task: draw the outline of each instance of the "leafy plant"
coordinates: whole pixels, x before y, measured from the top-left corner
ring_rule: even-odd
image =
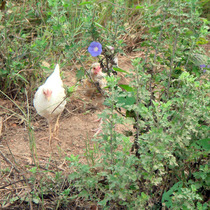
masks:
[[[208,172],[198,172],[201,161],[205,164],[207,151],[197,145],[200,140],[207,138],[206,126],[209,122],[206,112],[209,101],[207,94],[209,86],[206,76],[200,80],[202,74],[200,65],[206,61],[198,41],[202,37],[206,37],[206,23],[200,19],[196,9],[196,1],[159,1],[154,4],[146,4],[139,9],[144,10],[144,25],[147,29],[142,46],[146,57],[133,60],[134,69],[125,75],[131,79],[129,86],[118,87],[118,81],[113,77],[107,77],[110,93],[105,103],[109,108],[101,114],[104,124],[103,135],[96,140],[100,145],[99,150],[101,154],[100,163],[94,163],[94,167],[86,165],[76,164],[77,171],[81,178],[75,180],[75,176],[69,176],[76,181],[74,185],[80,190],[79,196],[97,203],[105,208],[118,208],[123,206],[127,208],[145,208],[149,206],[155,209],[165,206],[169,208],[178,208],[182,207],[186,209],[205,208],[206,204],[202,206],[201,202],[205,200],[208,189],[205,183],[200,184],[201,173],[205,178]],[[115,125],[125,122],[124,116],[133,122],[135,143],[133,148],[137,151],[132,155],[129,151],[132,147],[130,139],[115,131]],[[118,116],[115,110],[120,112],[122,108],[126,110],[126,115]],[[191,59],[197,54],[201,55],[200,61]],[[200,191],[200,187],[205,185],[205,191]],[[95,175],[94,170],[99,170]]]

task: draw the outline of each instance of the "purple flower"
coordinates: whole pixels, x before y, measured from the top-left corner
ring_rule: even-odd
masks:
[[[202,68],[205,68],[206,66],[207,65],[203,64],[199,66]]]
[[[93,41],[88,48],[88,52],[94,57],[95,57],[101,54],[102,50],[102,45],[98,42]]]

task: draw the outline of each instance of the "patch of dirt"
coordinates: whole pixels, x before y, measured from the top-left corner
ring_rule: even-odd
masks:
[[[32,118],[31,124],[33,128],[35,145],[36,149],[37,160],[40,166],[46,167],[47,164],[53,167],[65,170],[66,165],[65,162],[65,156],[78,155],[83,155],[87,145],[93,145],[92,139],[94,135],[93,129],[97,128],[99,126],[99,122],[93,122],[98,118],[98,114],[105,108],[103,104],[103,97],[99,95],[95,95],[92,99],[84,95],[84,91],[80,88],[69,98],[65,109],[60,118],[59,125],[60,125],[59,130],[58,137],[60,141],[53,139],[50,148],[48,138],[43,140],[40,138],[49,137],[48,125],[46,119],[37,114],[33,106],[29,107]],[[1,99],[0,102],[0,115],[2,122],[2,129],[0,133],[0,150],[6,157],[19,165],[19,166],[24,167],[27,165],[33,164],[33,160],[30,148],[29,139],[29,132],[23,121],[23,115],[11,101]],[[71,86],[76,83],[76,70],[72,69],[65,69],[61,69],[64,75],[64,85]],[[136,53],[129,56],[119,56],[119,67],[125,70],[132,69],[131,60],[132,59],[140,55]],[[11,167],[11,165],[3,159],[0,154],[0,168]],[[127,126],[121,125],[116,128],[120,132],[127,130]],[[4,110],[1,106],[3,106],[15,112],[12,114]],[[127,79],[121,75],[121,83],[128,83]],[[18,105],[24,104],[26,106],[26,102],[16,101]],[[81,161],[86,161],[84,157]]]

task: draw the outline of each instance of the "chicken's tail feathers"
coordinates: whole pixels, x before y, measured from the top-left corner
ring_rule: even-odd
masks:
[[[54,72],[59,74],[59,64],[56,64],[54,71]]]

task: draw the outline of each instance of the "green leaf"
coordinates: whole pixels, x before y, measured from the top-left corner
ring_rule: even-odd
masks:
[[[142,9],[144,7],[142,6],[138,5],[140,6],[136,6],[136,9]]]
[[[37,167],[34,167],[29,170],[29,171],[33,173],[34,175],[37,171]]]
[[[65,49],[68,50],[70,49],[70,46],[69,45],[65,45]]]
[[[83,69],[79,69],[81,70],[77,70],[76,74],[77,80],[81,80],[85,73]]]
[[[88,2],[83,2],[79,4],[79,6],[83,5],[92,4],[95,2],[93,1],[86,1]]]
[[[208,40],[204,39],[206,38],[200,37],[196,43],[198,45],[203,45],[208,43]]]
[[[180,191],[183,185],[183,181],[182,183],[181,181],[176,183],[166,192],[165,191],[162,197],[162,202],[163,204],[164,202],[169,209],[172,205],[172,196],[174,192]]]
[[[81,165],[81,171],[84,173],[89,173],[90,171],[90,167],[87,165]]]
[[[18,74],[16,75],[19,77],[27,83],[29,83],[22,75]]]
[[[128,74],[128,72],[124,70],[122,70],[122,69],[117,67],[113,67],[113,71],[114,69],[115,71],[124,73]]]
[[[204,147],[202,148],[208,151],[210,150],[210,138],[205,138],[207,139],[202,139],[197,142],[201,147]]]
[[[6,71],[8,70],[0,69],[0,74],[1,76],[6,75],[10,72]]]
[[[67,87],[67,93],[68,95],[74,92],[75,91],[75,87],[77,86],[74,85],[70,87]]]
[[[68,196],[70,193],[70,189],[68,189],[70,188],[66,189],[61,193],[64,194],[66,196]]]
[[[80,155],[74,156],[72,153],[70,157],[65,156],[67,157],[64,158],[68,161],[74,162],[75,160],[77,162],[79,160],[79,156]]]
[[[143,192],[141,194],[141,198],[144,200],[146,200],[150,197],[148,195]]]
[[[89,192],[87,192],[84,188],[79,194],[79,196],[83,197],[88,198],[89,194]]]
[[[34,203],[38,204],[40,199],[38,198],[34,198],[32,199]]]
[[[105,206],[107,205],[107,203],[110,199],[109,198],[105,198],[105,199],[99,202],[98,201],[98,205]]]
[[[104,29],[104,27],[100,24],[96,22],[94,22],[96,26],[98,26],[100,28]]]
[[[170,107],[172,103],[172,101],[168,101],[167,103],[163,104],[163,107],[166,108]]]
[[[117,99],[119,104],[124,104],[120,107],[125,108],[126,108],[126,106],[135,104],[136,100],[135,97],[131,97],[125,96],[127,97],[118,97]]]
[[[133,92],[134,90],[131,86],[122,84],[119,84],[119,86],[128,92]]]
[[[12,203],[13,203],[18,200],[19,200],[19,197],[17,196],[13,197],[10,199],[11,204]]]

